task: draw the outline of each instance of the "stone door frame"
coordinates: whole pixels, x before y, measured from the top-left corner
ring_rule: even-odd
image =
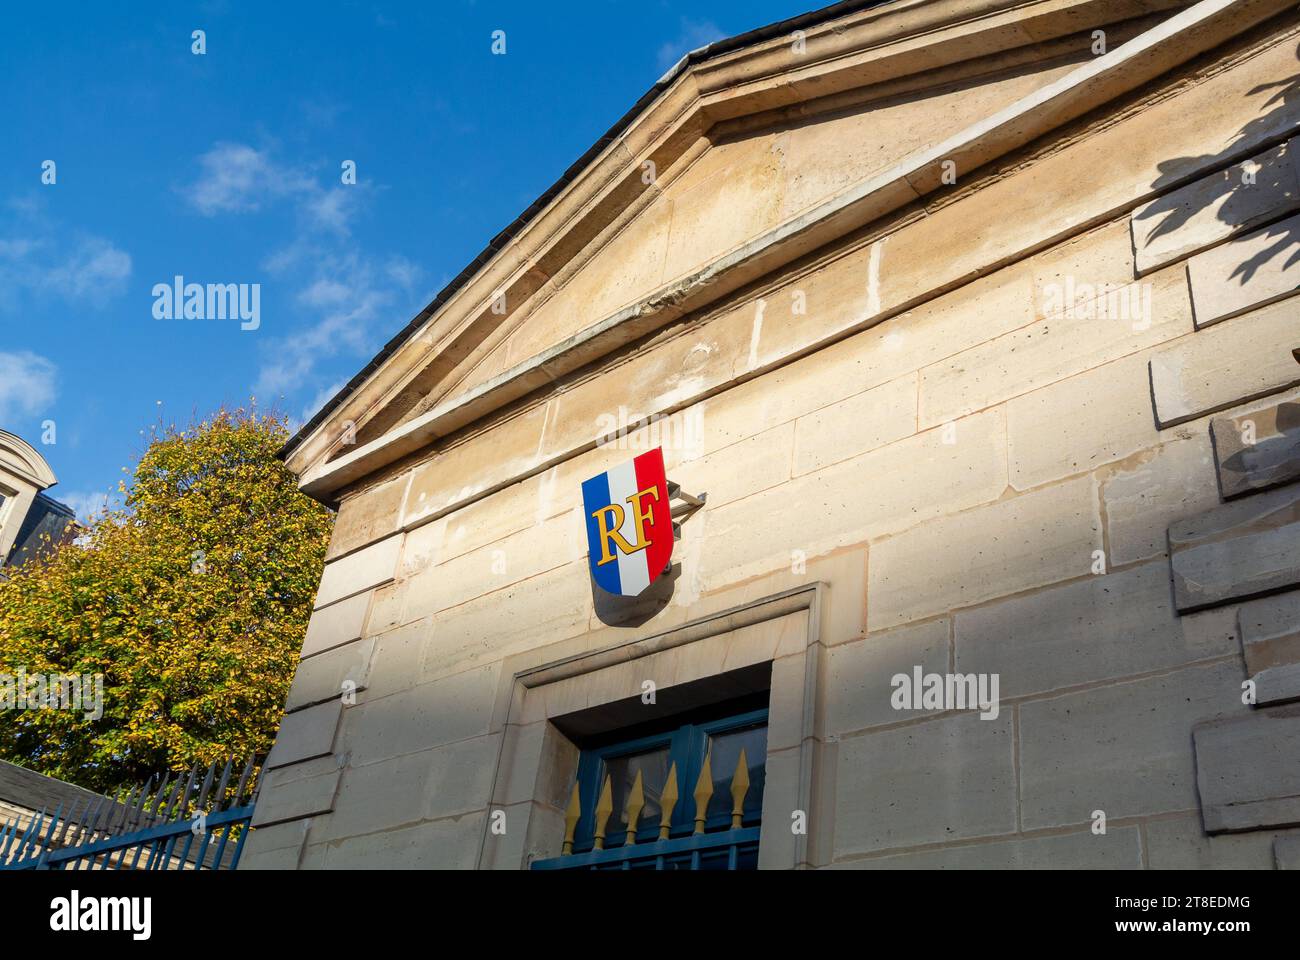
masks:
[[[829,805],[833,800],[833,778],[823,772],[828,766],[819,720],[822,613],[829,585],[816,581],[710,614],[646,637],[540,663],[503,670],[492,726],[501,739],[477,865],[481,869],[527,869],[533,859],[557,855],[563,834],[563,812],[575,777],[579,750],[552,721],[552,717],[626,700],[642,693],[637,662],[649,657],[679,656],[679,673],[667,688],[770,660],[772,668],[769,704],[769,737],[759,863],[764,869],[802,869],[826,862],[831,843]],[[793,830],[797,810],[803,813],[804,832]],[[512,659],[535,659],[544,649]],[[494,818],[506,833],[493,832]],[[722,670],[708,670],[708,663],[721,664]]]

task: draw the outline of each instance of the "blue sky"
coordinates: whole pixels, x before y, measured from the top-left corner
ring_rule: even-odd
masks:
[[[690,48],[805,11],[791,0],[604,2],[230,3],[21,4],[7,9],[0,39],[0,118],[7,148],[0,152],[0,426],[38,445],[61,480],[51,493],[85,513],[115,485],[144,448],[150,423],[180,421],[254,397],[302,421],[333,393]],[[190,282],[260,284],[260,326],[245,331],[237,319],[157,319],[153,289],[178,275]],[[506,55],[491,53],[493,30],[505,30]],[[356,162],[357,184],[340,183],[345,160]],[[206,53],[192,53],[192,31],[205,30]],[[54,443],[41,446],[45,421],[54,421]],[[54,161],[54,184],[41,183],[46,160]]]

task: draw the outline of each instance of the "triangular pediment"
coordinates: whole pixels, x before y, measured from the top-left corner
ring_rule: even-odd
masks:
[[[519,223],[509,230],[292,441],[285,455],[308,491],[327,498],[382,465],[447,438],[603,356],[703,309],[719,298],[866,225],[911,210],[922,216],[952,168],[963,177],[1184,61],[1247,25],[1231,23],[1231,4],[1160,2],[923,3],[902,1],[812,19],[691,55],[654,88],[608,142],[597,146]],[[1095,32],[1104,28],[1110,52],[1098,55]]]

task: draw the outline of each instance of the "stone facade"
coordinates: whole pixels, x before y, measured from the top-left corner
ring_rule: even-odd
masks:
[[[589,161],[296,437],[284,454],[307,492],[339,507],[328,563],[241,867],[425,867],[517,869],[558,853],[582,738],[633,726],[644,682],[685,697],[766,690],[770,711],[760,864],[768,868],[1295,866],[1300,762],[1300,321],[1295,246],[1298,16],[1282,1],[897,1],[797,23],[689,57]],[[659,445],[671,479],[708,500],[683,520],[671,571],[638,605],[610,605],[588,575],[580,482]],[[998,710],[895,709],[892,679],[915,670],[997,676]]]
[[[77,527],[74,511],[47,495],[45,491],[57,483],[57,479],[46,461],[30,444],[13,434],[0,430],[0,567],[15,566],[40,557],[72,540]]]

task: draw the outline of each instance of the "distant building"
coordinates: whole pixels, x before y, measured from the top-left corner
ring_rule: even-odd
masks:
[[[44,556],[73,539],[77,528],[75,510],[46,495],[45,491],[57,483],[57,478],[44,458],[30,445],[16,435],[0,430],[0,567],[14,567],[38,557]]]

